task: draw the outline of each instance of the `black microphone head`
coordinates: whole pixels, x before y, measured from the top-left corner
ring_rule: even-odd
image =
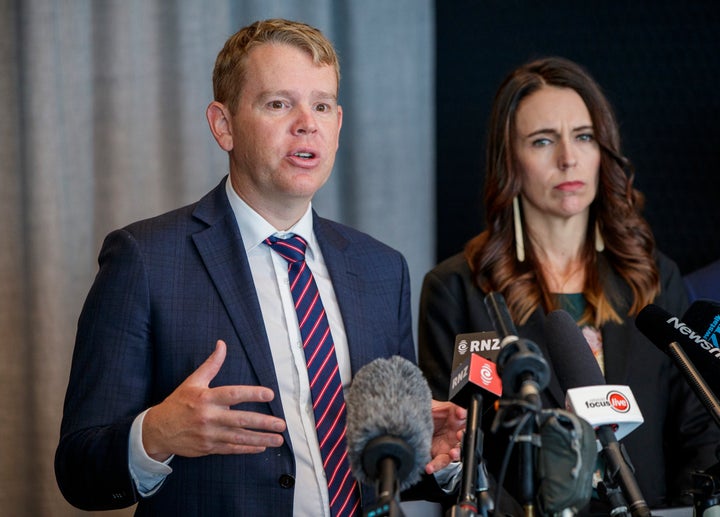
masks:
[[[378,479],[377,465],[373,460],[391,456],[395,459],[397,468],[396,477],[401,491],[418,482],[425,466],[430,460],[430,450],[433,431],[433,422],[431,410],[432,396],[426,380],[419,368],[414,363],[400,356],[394,356],[389,359],[377,359],[363,366],[356,374],[346,395],[348,456],[353,473],[360,482],[371,484]]]
[[[517,336],[518,333],[513,322],[504,297],[498,292],[489,292],[484,299],[484,304],[496,331],[499,335],[501,339],[511,336]]]
[[[668,334],[669,327],[667,322],[673,317],[670,313],[658,306],[653,304],[649,304],[642,309],[638,314],[635,320],[636,327],[654,344],[664,352],[668,353],[668,347],[673,340],[673,336]]]
[[[720,393],[720,340],[720,319],[715,302],[705,301],[695,301],[681,319],[672,315],[658,306],[651,304],[641,310],[635,320],[637,328],[653,343],[661,350],[670,356],[675,363],[689,361],[712,393]],[[684,374],[686,366],[679,365]],[[680,352],[686,357],[677,357]]]
[[[597,386],[606,384],[604,377],[596,360],[584,336],[574,320],[569,313],[563,310],[555,310],[548,314],[545,321],[545,329],[548,352],[556,374],[563,391],[574,388],[588,386]]]

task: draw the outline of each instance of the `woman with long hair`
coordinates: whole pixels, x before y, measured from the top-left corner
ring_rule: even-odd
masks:
[[[455,339],[458,334],[494,330],[483,298],[492,291],[503,295],[520,336],[534,342],[548,359],[544,326],[545,314],[557,309],[567,310],[579,325],[608,384],[629,385],[644,416],[645,423],[623,440],[635,467],[637,481],[649,506],[687,504],[682,491],[691,488],[691,471],[715,464],[714,447],[720,443],[720,433],[672,362],[634,327],[634,316],[650,302],[673,314],[682,315],[688,304],[677,265],[657,250],[651,228],[642,216],[643,195],[633,187],[633,169],[621,151],[619,130],[611,105],[593,78],[579,65],[563,58],[551,57],[527,63],[514,70],[501,84],[493,103],[489,125],[484,193],[486,229],[468,242],[463,252],[443,261],[425,276],[419,316],[419,360],[436,398],[448,397]],[[492,473],[496,473],[507,442],[489,432],[492,414],[484,414],[486,460]],[[564,395],[554,372],[541,395],[543,407],[564,407]]]

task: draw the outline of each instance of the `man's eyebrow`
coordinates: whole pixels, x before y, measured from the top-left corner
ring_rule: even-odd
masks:
[[[338,97],[336,93],[323,91],[313,91],[311,97],[317,99],[326,99],[331,100],[336,102]]]
[[[259,96],[261,99],[270,98],[276,96],[293,98],[297,96],[297,93],[292,90],[283,89],[281,90],[269,90],[261,92]],[[314,99],[329,99],[337,102],[337,95],[336,93],[319,90],[315,90],[311,92],[310,97]]]

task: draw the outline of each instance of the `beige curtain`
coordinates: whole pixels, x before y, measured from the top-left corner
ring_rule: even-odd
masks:
[[[198,199],[226,173],[226,157],[211,138],[203,114],[212,94],[210,78],[215,56],[230,33],[255,19],[280,16],[303,20],[321,28],[337,44],[343,69],[340,98],[345,110],[341,149],[333,178],[315,200],[319,212],[369,232],[404,252],[409,261],[416,300],[423,274],[433,263],[434,206],[433,15],[431,0],[202,1],[136,0],[0,0],[0,217],[0,383],[0,514],[18,516],[59,516],[84,514],[64,501],[54,480],[53,463],[78,314],[97,267],[96,259],[101,240],[109,230]]]

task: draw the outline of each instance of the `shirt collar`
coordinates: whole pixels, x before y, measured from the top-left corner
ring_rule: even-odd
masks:
[[[302,236],[307,242],[307,252],[312,256],[318,246],[313,229],[312,203],[308,204],[307,210],[295,225],[286,231],[278,230],[251,207],[236,193],[232,186],[229,174],[226,183],[226,193],[237,222],[243,241],[246,253],[260,245],[268,236],[275,235],[284,238],[292,234]]]

